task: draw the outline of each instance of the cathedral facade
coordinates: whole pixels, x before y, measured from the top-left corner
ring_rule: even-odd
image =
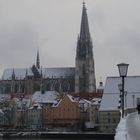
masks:
[[[0,81],[0,93],[7,94],[11,94],[19,93],[27,95],[33,94],[35,91],[39,91],[40,90],[43,92],[49,90],[55,90],[59,92],[73,92],[78,93],[82,92],[95,93],[96,91],[95,69],[94,67],[93,48],[92,42],[89,30],[89,27],[87,13],[85,5],[85,3],[83,3],[83,5],[81,23],[80,33],[78,37],[77,44],[76,56],[75,63],[75,67],[67,67],[45,68],[41,68],[40,65],[39,52],[37,52],[37,54],[36,65],[34,65],[30,68],[26,69],[27,68],[17,68],[5,69],[3,73],[2,77]]]

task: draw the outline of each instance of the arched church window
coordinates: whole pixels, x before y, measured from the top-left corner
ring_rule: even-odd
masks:
[[[4,93],[10,93],[11,91],[11,85],[10,84],[6,84],[4,90],[3,89]]]
[[[51,90],[51,85],[50,80],[46,85],[46,89],[47,91]]]
[[[85,68],[85,64],[83,64],[82,69],[82,73],[84,76],[86,72]]]
[[[54,86],[54,89],[57,91],[59,91],[59,85],[60,85],[57,81]]]
[[[86,48],[85,44],[84,44],[80,46],[80,50],[79,55],[80,53],[80,58],[85,59],[86,57]]]

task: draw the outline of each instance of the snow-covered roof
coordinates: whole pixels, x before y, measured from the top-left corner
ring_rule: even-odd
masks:
[[[100,105],[102,99],[100,98],[94,98],[90,101],[92,104],[93,105]]]
[[[33,74],[31,69],[29,67],[28,69],[24,68],[13,68],[15,69],[9,68],[9,69],[5,69],[2,76],[2,80],[11,80],[12,78],[13,71],[14,69],[15,77],[16,79],[21,80],[19,79],[23,80],[25,78],[26,74],[26,71],[28,76],[32,76]]]
[[[8,100],[12,97],[11,96],[10,94],[0,94],[0,102],[2,102],[6,100]]]
[[[70,77],[74,77],[75,73],[75,68],[73,67],[59,67],[54,68],[44,68],[41,70],[42,69],[38,69],[38,70],[40,73],[40,75],[42,70],[42,73],[42,74],[44,78],[59,78],[63,77],[61,78]],[[11,80],[12,78],[13,71],[14,69],[15,77],[18,81],[19,80],[21,79],[22,81],[25,77],[26,75],[26,71],[28,76],[32,76],[34,75],[31,69],[32,68],[25,69],[27,68],[7,68],[9,69],[5,69],[2,76],[2,80]]]
[[[90,101],[93,102],[97,101],[100,102],[101,100],[101,98],[94,98]]]
[[[68,97],[71,101],[72,102],[78,102],[77,99],[70,95],[67,95]]]
[[[107,77],[104,89],[103,97],[102,98],[100,110],[117,110],[118,108],[119,103],[120,93],[118,86],[118,84],[121,84],[121,78],[119,77]],[[136,107],[137,99],[138,98],[140,98],[140,76],[129,76],[125,78],[125,84],[124,88],[126,92],[126,99],[125,97],[126,102],[125,104],[127,108]]]
[[[45,91],[45,93],[41,93],[41,91],[37,91],[33,94],[32,98],[32,102],[39,103],[56,103],[58,98],[59,98],[60,94],[58,92],[54,91]]]
[[[81,104],[85,104],[94,105],[99,105],[101,101],[101,98],[94,98],[91,100],[82,99],[78,102]]]
[[[78,102],[81,104],[91,104],[91,102],[90,101],[85,99],[82,99]]]
[[[74,103],[78,103],[78,100],[72,96],[68,94],[64,96],[67,96],[70,100],[70,101]],[[52,107],[58,107],[59,105],[63,100],[62,98],[61,100],[60,100],[56,103],[54,103]]]
[[[29,110],[36,109],[40,109],[38,110],[42,109],[41,105],[38,103],[34,103],[36,104],[32,104],[34,105],[30,107]]]
[[[42,73],[44,78],[58,78],[63,77],[61,78],[72,76],[76,75],[75,74],[75,68],[73,67],[65,67],[59,68],[55,67],[57,68],[44,68],[42,69]],[[41,70],[40,71],[41,73]]]
[[[62,101],[62,99],[58,100],[60,101],[54,103],[52,106],[53,107],[58,107]]]

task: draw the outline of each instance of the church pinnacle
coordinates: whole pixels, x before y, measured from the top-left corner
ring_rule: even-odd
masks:
[[[36,66],[39,70],[40,68],[40,62],[39,55],[39,51],[38,49],[37,53]]]
[[[89,25],[88,23],[87,10],[85,6],[85,2],[83,2],[83,6],[82,15],[81,24],[80,35],[80,39],[83,40],[89,40],[90,38]]]

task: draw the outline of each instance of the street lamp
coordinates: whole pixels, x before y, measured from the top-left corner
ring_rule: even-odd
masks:
[[[123,63],[121,63],[117,65],[119,70],[120,77],[122,77],[122,94],[121,98],[122,104],[121,102],[122,107],[121,105],[122,109],[122,118],[124,118],[124,81],[125,83],[124,79],[127,75],[127,72],[129,64]]]

